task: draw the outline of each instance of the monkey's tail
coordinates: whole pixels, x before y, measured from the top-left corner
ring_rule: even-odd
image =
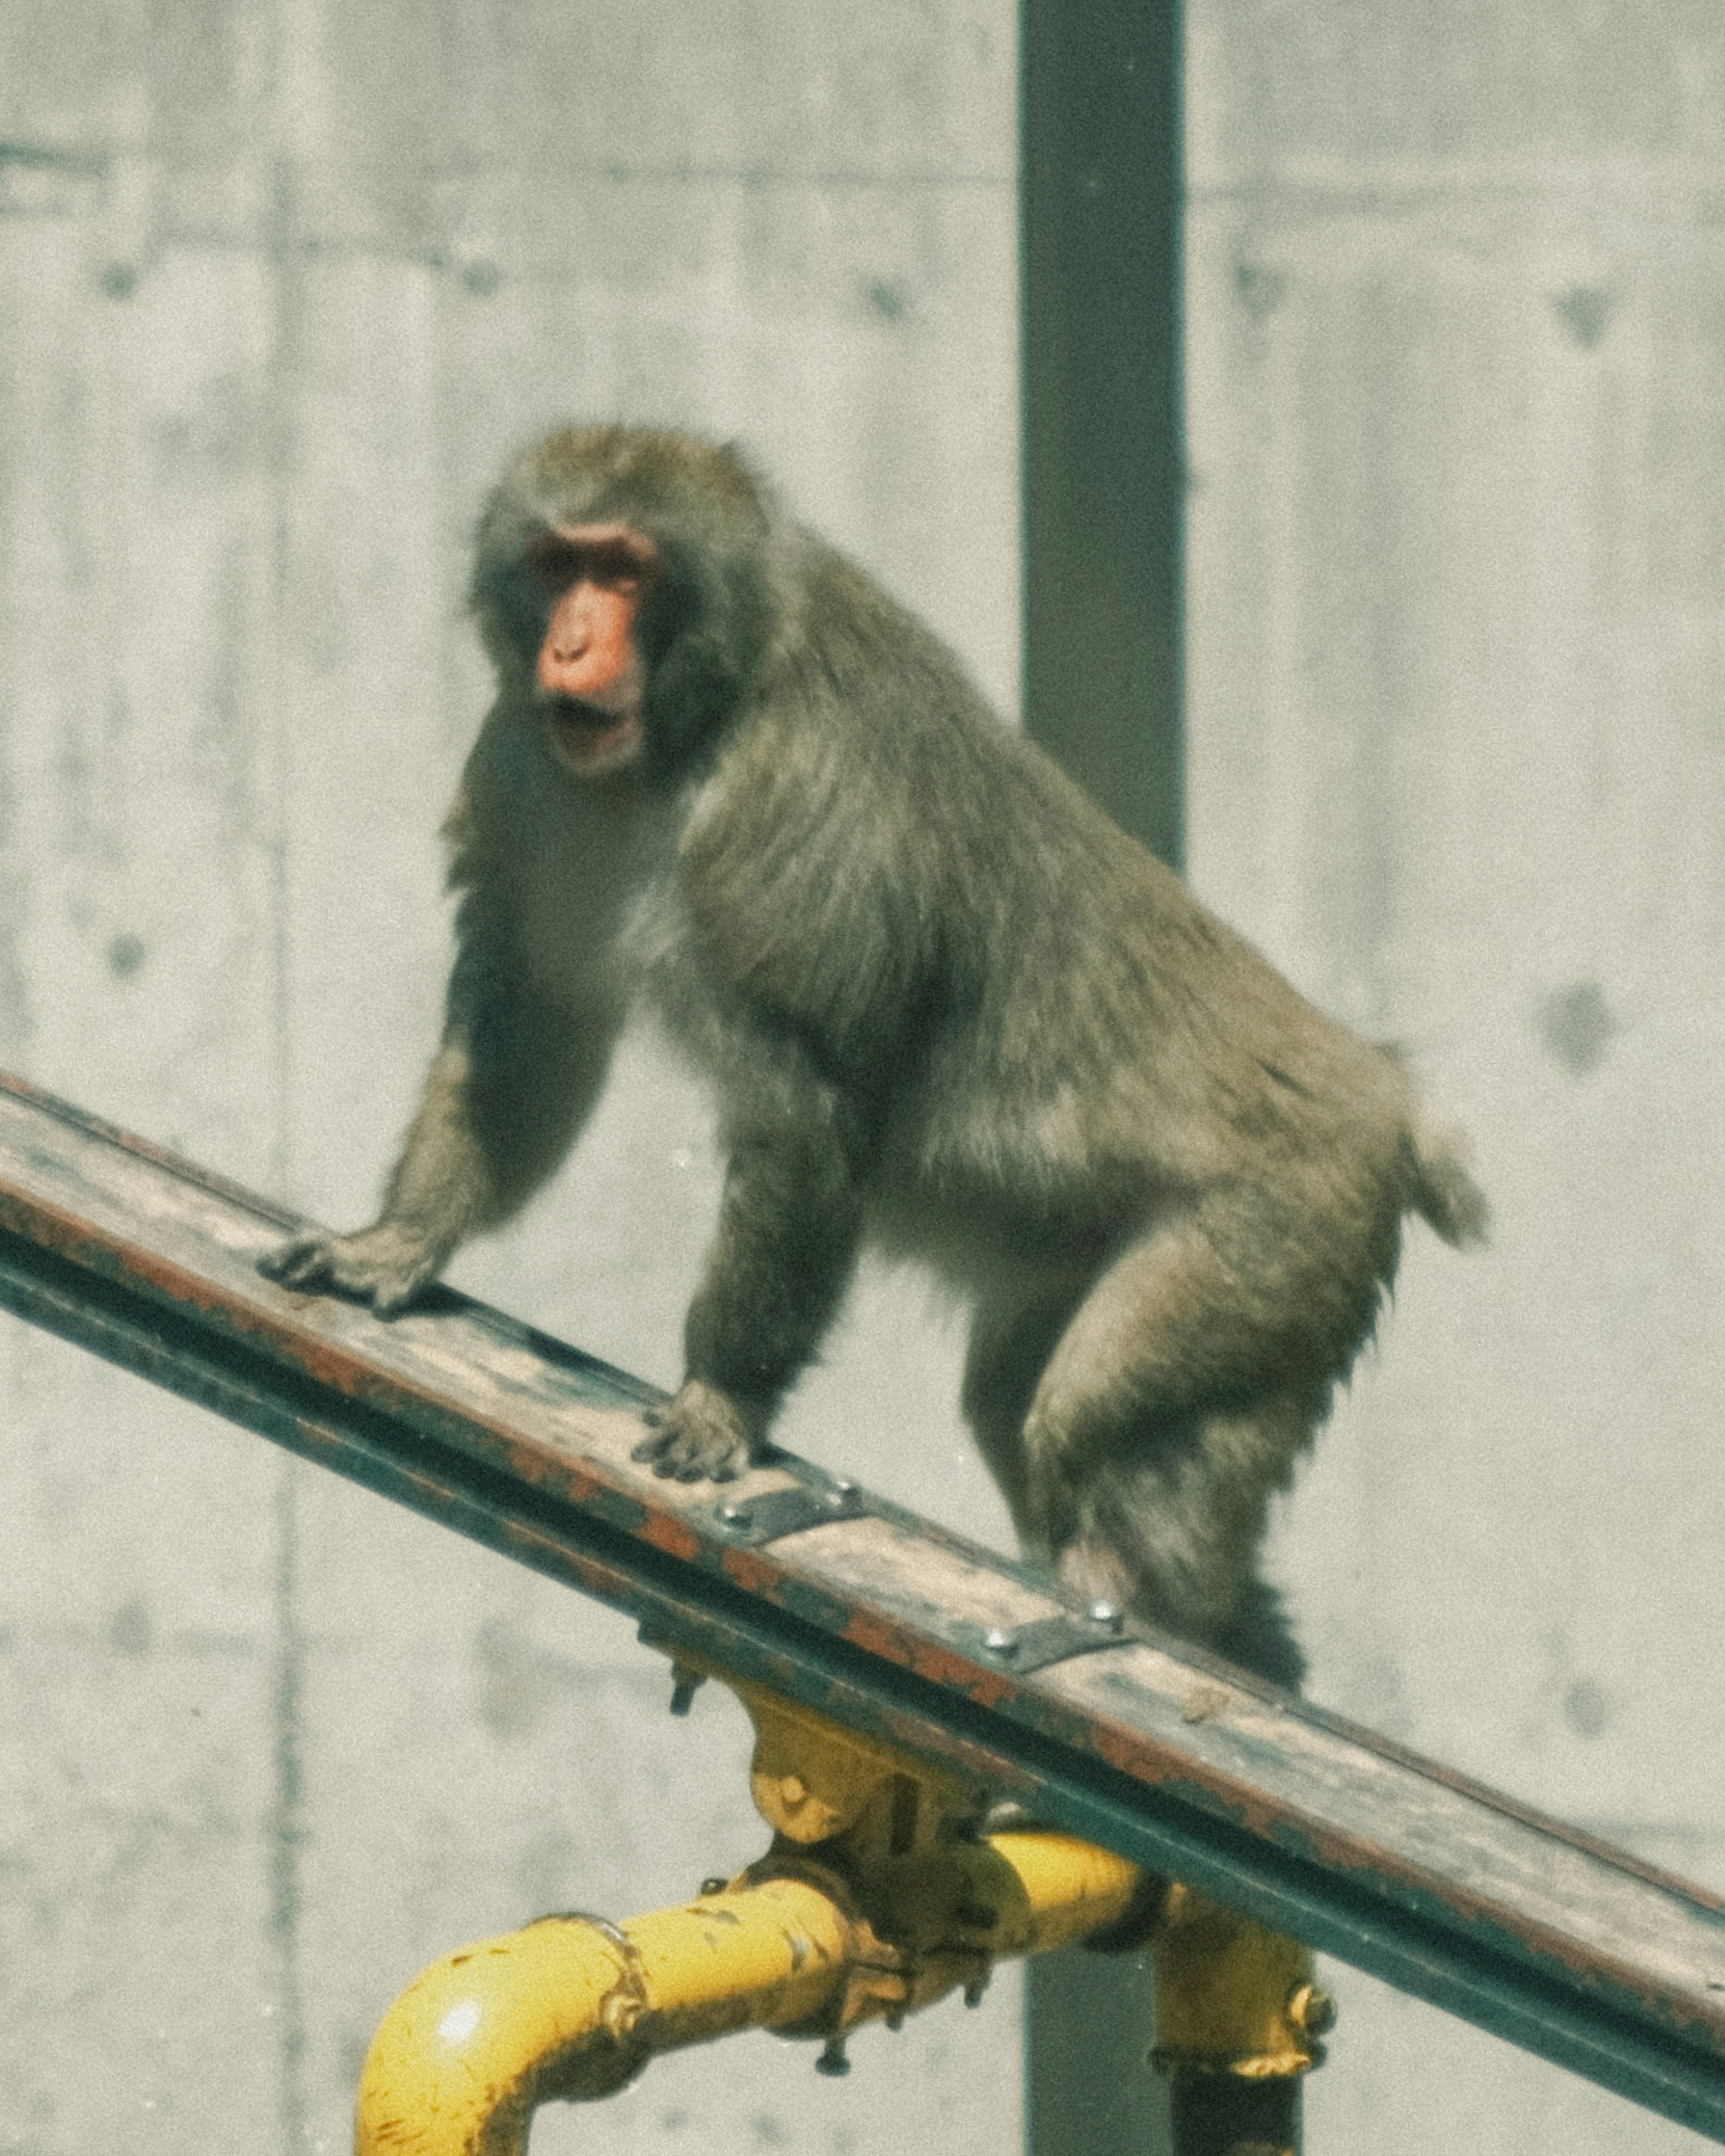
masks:
[[[1487,1239],[1491,1219],[1489,1203],[1471,1173],[1466,1138],[1456,1127],[1415,1115],[1408,1137],[1414,1172],[1411,1205],[1445,1240],[1457,1248],[1479,1245]]]

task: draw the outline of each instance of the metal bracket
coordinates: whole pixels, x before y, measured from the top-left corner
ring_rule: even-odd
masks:
[[[1114,1604],[1099,1600],[1084,1612],[1065,1611],[1021,1626],[991,1628],[986,1630],[966,1626],[967,1644],[986,1661],[1024,1675],[1080,1655],[1126,1644],[1134,1636],[1127,1630],[1122,1613]]]
[[[822,1524],[862,1517],[871,1510],[867,1493],[846,1478],[837,1479],[800,1481],[792,1486],[751,1497],[721,1500],[714,1508],[714,1518],[730,1542],[754,1548]]]

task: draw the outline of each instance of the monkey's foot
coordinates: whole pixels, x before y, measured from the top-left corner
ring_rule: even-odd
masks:
[[[650,1462],[656,1475],[685,1481],[732,1480],[747,1468],[754,1455],[759,1434],[748,1418],[727,1395],[701,1380],[687,1380],[666,1408],[649,1414],[651,1434],[634,1446],[631,1456],[638,1461]]]
[[[368,1302],[381,1316],[393,1316],[412,1302],[437,1274],[448,1252],[428,1244],[422,1234],[401,1224],[385,1221],[352,1235],[314,1235],[298,1238],[257,1261],[259,1271],[282,1286],[304,1293],[331,1292]]]

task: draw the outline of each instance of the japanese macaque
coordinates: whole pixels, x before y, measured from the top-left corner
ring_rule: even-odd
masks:
[[[1373,1324],[1409,1210],[1456,1245],[1482,1233],[1486,1209],[1454,1141],[1424,1117],[1400,1062],[1322,1016],[1027,741],[1000,724],[951,651],[856,567],[783,514],[740,454],[680,434],[608,425],[553,434],[509,469],[482,516],[471,600],[499,684],[447,826],[459,914],[444,1034],[375,1225],[295,1242],[265,1263],[275,1280],[402,1310],[468,1236],[506,1220],[557,1166],[595,1102],[626,1009],[644,998],[715,1088],[727,1170],[718,1225],[685,1323],[686,1376],[637,1454],[665,1476],[727,1480],[761,1453],[776,1408],[833,1320],[863,1240],[932,1265],[974,1309],[963,1404],[1027,1547],[1074,1586],[1288,1684],[1302,1664],[1279,1601],[1255,1571],[1267,1512]]]

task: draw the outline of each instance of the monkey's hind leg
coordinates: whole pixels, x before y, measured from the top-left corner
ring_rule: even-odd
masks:
[[[1273,1491],[1286,1486],[1292,1459],[1306,1441],[1310,1423],[1291,1409],[1272,1406],[1236,1415],[1209,1414],[1157,1432],[1148,1444],[1127,1444],[1088,1456],[1069,1499],[1070,1527],[1051,1555],[1059,1577],[1085,1598],[1103,1597],[1164,1630],[1293,1690],[1304,1677],[1304,1660],[1279,1597],[1257,1574],[1257,1559]]]
[[[1025,1420],[1041,1377],[1090,1282],[1071,1281],[998,1293],[980,1301],[973,1319],[962,1390],[962,1409],[971,1432],[1026,1544],[1034,1545],[1023,1435]]]
[[[1282,1684],[1298,1686],[1304,1663],[1277,1597],[1256,1573],[1273,1495],[1289,1486],[1294,1465],[1327,1409],[1336,1350],[1276,1317],[1279,1302],[1251,1296],[1198,1222],[1189,1219],[1156,1233],[1117,1260],[1080,1305],[1048,1358],[1024,1419],[1018,1506],[1025,1537],[1081,1594],[1109,1598],[1146,1620]]]

